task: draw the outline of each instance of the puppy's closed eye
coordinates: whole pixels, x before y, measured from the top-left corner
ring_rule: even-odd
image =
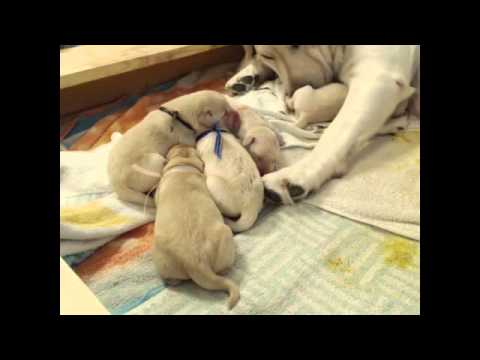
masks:
[[[246,136],[244,140],[243,141],[243,146],[247,148],[249,147],[255,142],[256,138],[253,136]]]

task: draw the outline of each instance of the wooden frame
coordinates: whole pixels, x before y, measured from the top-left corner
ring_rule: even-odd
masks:
[[[112,101],[125,95],[138,93],[154,85],[174,79],[193,70],[197,70],[203,67],[216,64],[239,61],[243,53],[241,46],[221,45],[116,45],[86,45],[60,50],[60,115],[63,116]]]
[[[156,84],[175,79],[182,75],[209,65],[221,64],[240,60],[243,54],[242,46],[216,45],[115,45],[109,46],[86,45],[78,47],[68,48],[60,51],[60,115],[72,114],[78,111],[115,100],[121,96],[136,93]],[[95,295],[82,281],[60,256],[60,315],[110,315],[109,311],[102,305]]]

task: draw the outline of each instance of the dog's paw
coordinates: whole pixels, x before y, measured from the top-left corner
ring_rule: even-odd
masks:
[[[312,189],[308,182],[306,175],[301,169],[297,169],[294,167],[289,167],[266,175],[262,178],[264,183],[265,191],[265,196],[274,203],[282,203],[288,205],[292,205],[296,201],[300,200],[308,196]]]
[[[246,93],[253,89],[257,85],[259,81],[259,75],[242,71],[236,75],[226,83],[226,88],[229,93],[233,96],[241,95]]]

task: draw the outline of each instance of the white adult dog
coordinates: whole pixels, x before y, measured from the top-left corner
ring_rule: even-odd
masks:
[[[330,125],[325,131],[311,153],[295,164],[264,176],[266,195],[276,201],[291,204],[296,200],[304,198],[312,191],[318,190],[324,183],[334,176],[345,174],[348,158],[377,133],[384,132],[385,127],[394,114],[398,115],[407,108],[419,117],[420,105],[420,50],[418,45],[244,45],[246,55],[237,74],[227,82],[226,87],[232,94],[245,92],[276,75],[282,84],[287,101],[297,89],[307,85],[317,88],[335,81],[345,84],[348,88],[348,93],[343,106]]]

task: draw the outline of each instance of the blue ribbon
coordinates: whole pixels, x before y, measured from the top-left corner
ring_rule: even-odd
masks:
[[[221,133],[224,132],[228,132],[225,130],[220,128],[218,121],[212,128],[205,131],[197,136],[196,140],[197,142],[207,135],[212,132],[215,132],[216,134],[215,142],[214,147],[214,153],[216,154],[217,158],[221,159],[222,149],[222,138]]]
[[[214,127],[214,131],[216,132],[216,138],[215,142],[214,151],[217,157],[217,158],[221,159],[222,149],[222,136],[221,134],[222,130],[219,126],[218,122],[217,122]]]

